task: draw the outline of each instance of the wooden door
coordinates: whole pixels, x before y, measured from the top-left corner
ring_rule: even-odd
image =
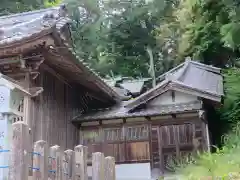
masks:
[[[201,133],[199,129],[195,128],[195,124],[187,123],[186,124],[174,125],[153,125],[151,131],[151,155],[152,155],[151,159],[151,163],[152,169],[156,169],[156,168],[160,169],[161,172],[164,172],[173,171],[177,163],[186,156],[190,156],[192,152],[193,152],[195,148],[194,145],[194,141],[197,137],[200,141],[202,137],[202,131]],[[200,145],[199,147],[196,148],[200,148]]]

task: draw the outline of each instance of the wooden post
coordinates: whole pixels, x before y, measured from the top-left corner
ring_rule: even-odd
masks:
[[[104,169],[105,161],[103,153],[99,152],[95,152],[97,153],[93,153],[92,158],[92,180],[104,180],[105,176],[104,175]]]
[[[31,99],[29,95],[25,95],[24,98],[24,117],[23,119],[25,123],[29,125],[29,128],[31,128],[31,124],[32,126],[30,117],[31,115],[31,109],[30,109],[31,107],[30,102],[31,104]],[[30,77],[30,73],[28,72],[26,73],[25,74],[25,79],[24,83],[26,88],[30,88],[30,81],[31,81]]]
[[[75,152],[72,150],[68,150],[64,151],[64,162],[65,166],[64,170],[63,174],[64,172],[63,180],[74,180],[76,176],[75,175],[75,165],[76,167],[75,158]]]
[[[105,180],[116,180],[115,167],[115,161],[114,157],[106,157],[105,160]]]
[[[33,159],[33,180],[47,180],[48,176],[48,151],[47,142],[41,140],[36,142],[35,142],[34,146]]]
[[[62,154],[60,148],[61,147],[57,145],[50,147],[50,154],[51,164],[48,166],[50,167],[49,172],[50,170],[49,175],[50,173],[49,178],[51,180],[62,180]]]
[[[87,167],[87,147],[82,145],[77,145],[79,146],[76,146],[74,150],[75,150],[76,167],[75,172],[76,172],[76,176],[75,180],[88,180]]]
[[[20,121],[15,123],[12,126],[13,130],[12,139],[12,152],[10,156],[10,164],[9,175],[8,180],[27,180],[28,178],[28,171],[29,167],[28,162],[28,158],[29,140],[28,142],[29,136],[29,130],[27,124],[26,124],[23,122]]]

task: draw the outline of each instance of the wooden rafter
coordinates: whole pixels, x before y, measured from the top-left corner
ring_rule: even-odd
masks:
[[[45,64],[42,64],[41,67],[50,73],[54,76],[58,78],[58,79],[66,84],[71,87],[71,86],[68,81],[68,80],[58,73],[52,68]]]

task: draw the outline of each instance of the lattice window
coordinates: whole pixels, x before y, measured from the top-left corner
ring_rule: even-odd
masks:
[[[124,127],[122,126],[110,128],[88,129],[83,130],[81,134],[82,143],[88,146],[89,150],[89,161],[91,161],[91,153],[96,151],[100,152],[104,152],[105,156],[111,156],[115,157],[116,162],[129,162],[134,161],[134,162],[150,160],[149,143],[149,130],[148,125],[134,125],[136,126]]]
[[[149,136],[149,129],[147,125],[137,125],[139,126],[134,126],[126,127],[126,140],[130,141],[131,139],[132,141],[139,140],[148,140]]]
[[[177,129],[178,133],[179,143],[182,144],[191,144],[193,139],[193,125],[191,124],[181,124],[183,125],[178,125]]]
[[[175,139],[174,130],[175,126],[174,125],[170,125],[168,126],[164,126],[160,127],[160,130],[162,134],[162,142],[164,146],[174,145],[175,143]]]
[[[106,141],[120,141],[124,140],[123,132],[123,128],[121,127],[117,128],[109,128],[103,129],[104,139]]]
[[[101,141],[101,133],[100,129],[93,129],[89,130],[86,130],[82,131],[82,138],[83,144],[96,143],[102,142]]]

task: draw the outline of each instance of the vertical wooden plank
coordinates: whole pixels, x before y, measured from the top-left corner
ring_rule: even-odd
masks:
[[[202,136],[202,143],[201,141],[202,145],[201,143],[202,149],[203,150],[208,151],[209,149],[209,141],[208,132],[208,128],[207,124],[203,121],[201,119],[202,123],[201,121]]]
[[[62,160],[62,180],[68,180],[69,170],[69,160],[66,152],[64,150]]]
[[[87,167],[87,157],[88,153],[87,151],[87,147],[82,145],[77,145],[79,146],[76,146],[74,150],[75,150],[76,167],[75,171],[76,173],[76,179],[74,180],[88,180]]]
[[[27,124],[23,122],[20,121],[15,123],[12,126],[13,130],[12,139],[12,152],[10,156],[10,164],[9,175],[8,180],[27,180],[28,178],[28,152],[29,146],[29,132]]]
[[[61,147],[57,145],[50,147],[50,156],[51,160],[51,164],[50,167],[52,168],[48,170],[50,171],[49,174],[50,174],[49,177],[50,180],[62,180],[62,154],[60,148]]]
[[[206,131],[206,135],[207,147],[207,151],[210,152],[210,147],[211,149],[210,145],[211,147],[210,142],[209,132],[208,123],[204,123],[205,125]]]
[[[25,95],[24,97],[23,104],[23,121],[28,125],[29,131],[29,151],[33,152],[33,146],[34,142],[33,138],[33,134],[32,130],[33,126],[34,117],[31,117],[32,114],[31,113],[33,109],[32,104],[31,97],[29,95]],[[24,84],[26,88],[30,88],[31,86],[31,79],[30,74],[31,73],[27,72],[25,74]],[[31,167],[32,166],[33,158],[34,157],[29,155],[28,158],[28,163]],[[30,168],[29,171],[29,175],[32,176],[32,172]]]
[[[104,180],[105,176],[104,173],[105,159],[103,153],[99,152],[95,152],[94,154],[93,152],[92,159],[92,180]]]
[[[25,96],[24,97],[24,119],[23,119],[26,124],[28,124],[29,128],[31,128],[31,125],[32,123],[30,118],[31,114],[31,98],[27,95]],[[28,88],[30,88],[30,74],[28,73],[26,73],[25,78],[25,86]]]
[[[48,146],[46,141],[41,140],[34,143],[33,161],[33,180],[47,180],[48,176]]]
[[[64,171],[63,174],[63,180],[74,180],[75,176],[75,165],[76,167],[75,158],[75,152],[72,150],[67,150],[65,151],[64,152],[64,167],[65,167],[63,171]]]
[[[176,156],[178,161],[180,158],[180,154],[179,139],[179,135],[182,133],[178,131],[181,131],[180,127],[182,126],[180,125],[173,125],[174,135],[174,141],[176,148]],[[184,126],[184,131],[186,127],[186,125],[182,125]]]
[[[115,165],[115,161],[114,157],[106,157],[105,160],[105,180],[116,180]]]
[[[164,161],[162,149],[163,148],[163,144],[162,141],[163,143],[162,138],[163,140],[162,135],[162,131],[163,127],[159,126],[157,126],[157,131],[158,141],[159,155],[159,163],[160,167],[159,167],[162,172],[164,171],[164,164],[163,160]]]

